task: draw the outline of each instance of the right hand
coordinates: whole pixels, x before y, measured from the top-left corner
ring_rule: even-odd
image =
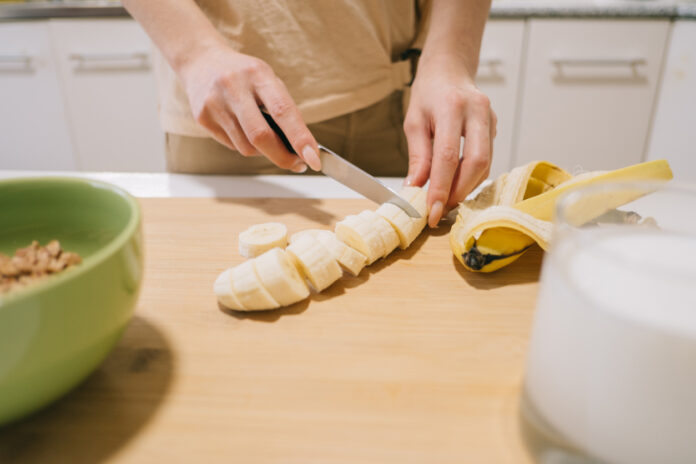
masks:
[[[302,173],[308,165],[317,172],[322,166],[318,156],[318,145],[303,120],[298,109],[283,83],[275,74],[269,65],[260,59],[239,53],[223,44],[200,53],[180,68],[180,75],[187,94],[193,115],[198,123],[208,130],[215,140],[247,157],[261,154],[279,167]],[[278,137],[266,122],[260,110],[262,104],[286,135],[299,157],[289,152]]]

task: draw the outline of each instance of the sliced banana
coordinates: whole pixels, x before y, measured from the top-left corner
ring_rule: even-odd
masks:
[[[213,285],[214,292],[219,302],[227,308],[235,310],[245,310],[245,309],[235,294],[233,289],[232,280],[232,273],[233,269],[229,268],[221,273],[217,278]]]
[[[365,210],[357,215],[372,223],[373,227],[378,231],[384,245],[382,257],[386,257],[399,245],[400,241],[397,233],[388,221],[374,211],[370,210]]]
[[[295,264],[309,281],[314,289],[319,292],[328,287],[342,276],[341,268],[328,249],[317,240],[308,235],[304,235],[297,238],[293,243],[288,246],[286,252],[294,259]]]
[[[268,222],[270,223],[257,224],[252,226],[240,233],[238,238],[240,254],[245,257],[250,258],[258,256],[271,249],[276,247],[285,248],[287,244],[287,228],[284,224],[276,222]]]
[[[397,206],[391,203],[384,203],[375,212],[390,223],[398,235],[400,248],[405,249],[410,245],[421,232],[423,227],[419,227],[419,222],[425,222],[420,219],[412,218]]]
[[[280,305],[264,287],[255,269],[254,260],[248,260],[232,269],[232,281],[233,291],[241,304],[244,310],[265,310],[280,307]]]
[[[291,259],[283,249],[279,248],[273,248],[254,259],[254,263],[255,269],[263,287],[268,291],[272,298],[282,306],[286,306],[301,301],[309,296],[309,289],[302,276],[297,269]]]
[[[424,222],[424,224],[427,223],[427,216],[429,212],[427,206],[427,190],[420,187],[410,186],[401,188],[400,195],[410,203],[411,203],[421,216]]]
[[[349,215],[341,221],[336,224],[335,231],[336,236],[344,243],[353,248],[367,257],[367,265],[371,264],[384,255],[385,247],[379,231],[374,227],[372,222],[358,215]]]
[[[317,240],[328,249],[341,266],[353,276],[357,276],[366,264],[367,258],[361,253],[347,245],[337,238],[335,234],[329,230],[313,229],[310,229],[294,233],[290,238],[291,244],[303,235],[308,235]]]

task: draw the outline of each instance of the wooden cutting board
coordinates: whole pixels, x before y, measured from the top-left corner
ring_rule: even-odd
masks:
[[[136,314],[118,345],[102,366],[70,395],[33,417],[0,430],[0,462],[75,463],[105,461],[129,463],[214,463],[530,463],[518,427],[518,400],[542,254],[536,248],[510,267],[491,275],[468,273],[454,259],[448,245],[447,227],[425,232],[408,250],[398,252],[366,269],[357,278],[345,278],[312,299],[274,312],[236,314],[220,310],[210,288],[219,271],[243,261],[237,252],[237,234],[250,225],[271,220],[285,222],[291,232],[313,227],[329,228],[344,216],[374,206],[365,200],[261,199],[144,199],[146,275]]]

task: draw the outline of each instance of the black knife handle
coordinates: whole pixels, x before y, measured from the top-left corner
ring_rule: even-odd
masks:
[[[297,154],[290,142],[282,130],[274,120],[271,115],[267,113],[264,109],[261,109],[261,112],[264,117],[266,121],[274,132],[278,135],[280,139],[286,148],[290,153]]]

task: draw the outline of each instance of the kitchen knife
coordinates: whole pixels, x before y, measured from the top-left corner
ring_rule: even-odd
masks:
[[[415,208],[406,200],[377,179],[321,144],[317,144],[320,151],[319,156],[322,166],[321,171],[326,175],[334,179],[358,193],[379,204],[386,203],[391,203],[399,207],[409,216],[413,218],[420,218],[421,216]],[[292,153],[296,153],[289,141],[281,129],[269,114],[262,110],[263,115],[269,125],[279,137],[287,149]]]

